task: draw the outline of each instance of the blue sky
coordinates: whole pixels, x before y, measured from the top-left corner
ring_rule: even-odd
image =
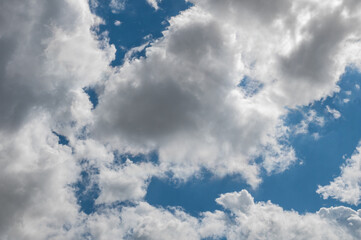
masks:
[[[94,12],[105,20],[106,24],[100,26],[99,32],[109,31],[109,43],[114,44],[117,49],[116,58],[112,63],[113,67],[122,64],[125,53],[131,48],[140,46],[150,40],[156,39],[162,36],[162,31],[169,25],[167,21],[170,17],[177,15],[181,11],[187,9],[191,4],[184,1],[164,1],[159,4],[160,9],[157,11],[149,5],[146,1],[140,0],[133,1],[126,1],[126,9],[113,13],[108,1],[99,1],[99,6],[93,9]],[[121,23],[118,27],[114,23],[119,20]]]
[[[0,230],[0,239],[106,239],[191,239],[250,239],[361,239],[361,233],[361,101],[361,30],[361,2],[349,0],[331,0],[326,2],[303,0],[252,1],[248,0],[31,0],[25,3],[7,0],[0,4],[0,109]]]

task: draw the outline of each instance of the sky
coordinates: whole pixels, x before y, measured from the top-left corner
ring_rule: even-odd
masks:
[[[357,0],[301,0],[297,1],[285,0],[187,0],[2,0],[0,7],[0,239],[17,240],[37,239],[76,240],[140,239],[144,240],[181,239],[245,239],[250,240],[267,239],[361,239],[361,119],[361,2]]]

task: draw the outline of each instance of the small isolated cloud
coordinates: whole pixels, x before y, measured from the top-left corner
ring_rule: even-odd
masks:
[[[346,160],[346,162],[341,168],[341,174],[327,185],[325,186],[318,186],[317,193],[322,195],[323,198],[326,199],[330,197],[350,204],[357,205],[360,203],[361,195],[361,148],[360,143],[351,158]]]
[[[333,109],[328,106],[326,106],[327,112],[331,114],[335,119],[337,119],[341,117],[341,113],[335,109]]]
[[[148,4],[156,10],[160,9],[159,8],[158,4],[163,0],[146,0]]]
[[[313,133],[312,136],[315,140],[317,140],[321,137],[319,133],[315,132],[317,133]]]
[[[119,26],[123,23],[121,21],[117,20],[115,21],[114,22],[115,27],[116,26]]]

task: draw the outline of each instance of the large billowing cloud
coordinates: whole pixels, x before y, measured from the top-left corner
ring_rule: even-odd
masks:
[[[186,178],[204,167],[218,175],[239,173],[254,187],[260,182],[258,175],[262,166],[268,173],[283,171],[296,160],[293,150],[284,140],[288,131],[282,124],[281,118],[286,112],[285,108],[306,104],[329,95],[338,90],[336,83],[348,64],[359,64],[359,60],[353,53],[360,50],[357,40],[361,33],[357,25],[360,21],[360,7],[353,2],[331,1],[324,3],[306,0],[297,2],[282,0],[272,2],[264,1],[223,1],[202,0],[193,2],[194,6],[171,19],[169,28],[164,32],[164,37],[156,41],[146,50],[146,58],[130,59],[114,73],[106,83],[104,91],[100,97],[100,103],[95,112],[97,118],[94,130],[95,135],[117,148],[132,152],[158,150],[161,166],[172,170],[175,177]],[[253,162],[256,157],[263,157],[263,164]]]
[[[0,160],[0,201],[1,205],[0,216],[0,239],[47,239],[51,236],[66,231],[66,226],[75,223],[79,214],[79,209],[72,185],[76,182],[80,171],[70,147],[61,145],[53,131],[65,131],[64,126],[72,124],[74,136],[78,128],[87,123],[91,105],[82,88],[101,80],[114,53],[113,48],[97,40],[91,28],[96,27],[100,20],[89,12],[88,1],[31,1],[6,0],[0,2]]]
[[[260,181],[259,173],[263,167],[269,173],[284,171],[297,160],[292,147],[287,144],[287,127],[283,126],[281,117],[288,112],[285,108],[309,103],[337,91],[336,84],[347,63],[359,66],[358,51],[360,12],[360,2],[351,0],[322,2],[309,0],[294,1],[278,0],[271,3],[267,1],[192,1],[195,5],[172,19],[162,38],[155,41],[146,50],[146,58],[128,59],[122,67],[111,69],[109,64],[114,55],[114,47],[110,46],[104,36],[96,36],[93,30],[102,21],[92,14],[87,0],[42,0],[38,1],[2,0],[0,4],[0,187],[0,239],[112,239],[116,238],[145,239],[196,239],[225,236],[230,239],[288,239],[290,235],[297,239],[360,239],[360,213],[345,207],[322,209],[318,213],[301,215],[270,203],[255,203],[247,191],[225,194],[215,200],[227,210],[202,213],[198,219],[177,208],[157,208],[144,202],[147,186],[152,176],[165,177],[170,170],[176,178],[186,179],[204,167],[217,175],[240,174],[255,188]],[[75,184],[80,181],[83,162],[98,171],[90,177],[90,181],[99,187],[98,210],[88,215],[80,211]],[[117,162],[114,153],[143,153],[157,149],[160,162]],[[100,102],[94,111],[83,88],[92,85],[98,86]],[[109,1],[113,11],[121,11],[124,1]],[[57,134],[66,135],[69,146],[59,144]],[[350,201],[358,201],[359,196],[353,195]],[[260,164],[254,160],[258,157],[264,158]],[[345,200],[333,193],[327,194]]]

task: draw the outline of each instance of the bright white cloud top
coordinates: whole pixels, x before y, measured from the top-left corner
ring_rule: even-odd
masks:
[[[205,169],[219,178],[237,173],[255,190],[262,181],[262,172],[272,174],[286,171],[298,161],[295,151],[286,140],[290,132],[305,133],[307,124],[314,122],[322,126],[325,120],[311,111],[302,123],[292,130],[284,124],[284,116],[293,108],[309,104],[338,92],[337,84],[347,65],[360,70],[361,2],[357,0],[318,1],[314,0],[261,0],[191,0],[193,6],[169,20],[169,24],[162,37],[137,48],[132,48],[121,66],[113,67],[109,64],[115,57],[115,47],[110,44],[106,34],[97,35],[95,31],[105,21],[91,12],[89,2],[85,0],[3,0],[0,4],[0,183],[0,239],[200,239],[204,238],[251,239],[361,239],[361,212],[342,206],[321,209],[317,212],[302,214],[286,210],[270,202],[256,202],[247,190],[222,194],[215,201],[225,209],[201,213],[198,218],[175,206],[167,208],[152,206],[144,200],[150,180],[154,176],[184,181],[196,176]],[[344,202],[357,205],[360,201],[360,148],[341,168],[341,175],[328,185],[319,187],[317,192],[325,198],[332,197]],[[100,192],[95,201],[100,207],[96,212],[89,214],[81,212],[74,185],[80,179],[83,165],[100,171],[90,182],[99,186]],[[145,154],[158,151],[160,161],[114,163],[116,153]],[[95,87],[99,95],[99,105],[94,109],[83,89],[90,86]],[[115,13],[126,8],[126,1],[111,0],[108,4]],[[68,145],[59,144],[56,133],[66,136],[69,141]],[[328,107],[327,111],[337,119],[343,115],[335,109]],[[154,9],[160,11],[160,1],[146,0]],[[145,49],[145,57],[134,57],[134,53]],[[115,206],[123,202],[130,203],[125,206]],[[94,0],[90,4],[94,6],[100,3]],[[121,21],[110,22],[119,26]]]

